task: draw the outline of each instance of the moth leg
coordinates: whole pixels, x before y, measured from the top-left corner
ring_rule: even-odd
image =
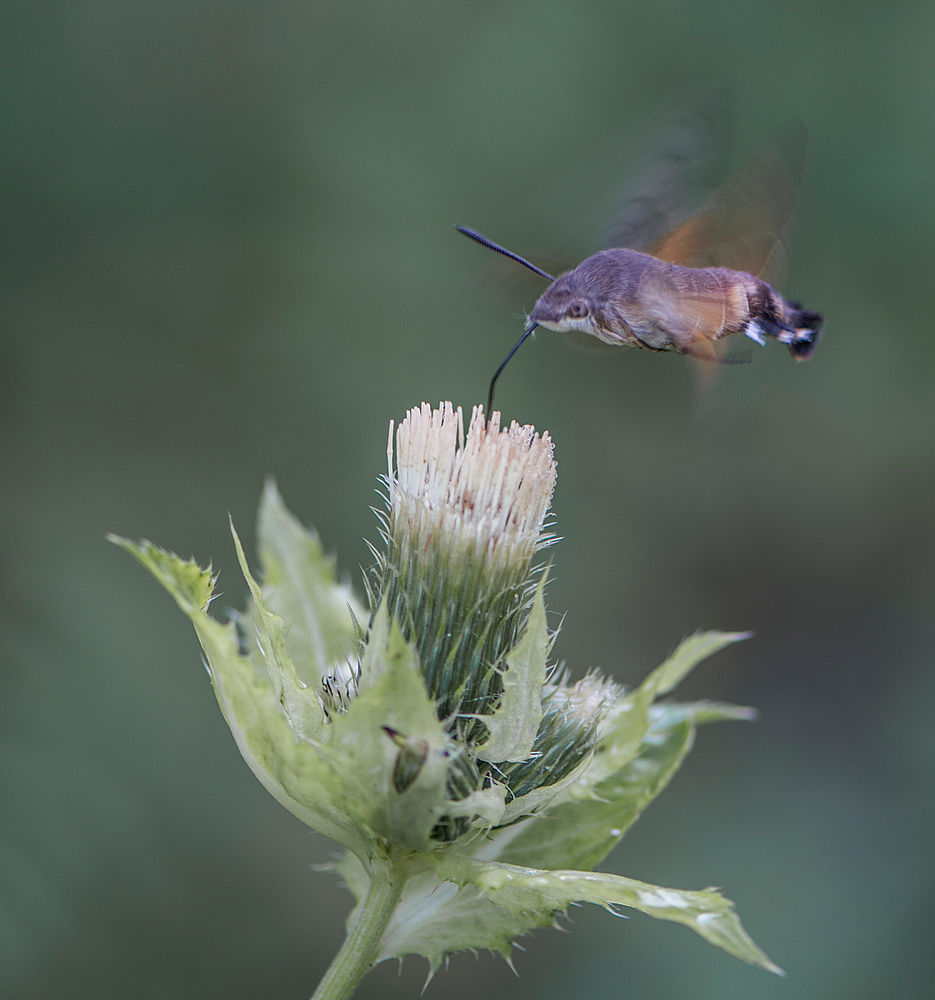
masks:
[[[750,352],[731,353],[722,356],[718,354],[713,344],[708,341],[700,341],[688,346],[684,346],[679,349],[682,353],[703,362],[721,365],[732,365],[749,363],[753,360]]]
[[[680,345],[678,349],[680,352],[699,361],[716,364],[720,364],[724,363],[722,358],[718,355],[712,343],[706,340],[700,340],[690,344]]]

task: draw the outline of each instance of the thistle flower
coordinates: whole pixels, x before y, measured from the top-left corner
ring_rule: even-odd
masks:
[[[411,410],[389,439],[385,513],[379,513],[383,543],[367,581],[369,615],[336,577],[318,539],[287,511],[273,483],[265,490],[257,524],[262,583],[253,577],[235,531],[234,544],[250,593],[248,609],[224,624],[207,614],[216,579],[211,572],[150,544],[113,538],[155,574],[195,625],[220,706],[248,765],[270,792],[299,818],[347,849],[336,866],[357,898],[346,942],[316,992],[316,998],[348,997],[370,966],[386,958],[420,953],[430,962],[430,974],[454,950],[486,948],[508,955],[515,938],[535,927],[552,925],[573,901],[628,907],[683,924],[743,960],[779,971],[744,932],[729,900],[710,889],[697,892],[667,889],[594,870],[682,763],[699,722],[751,717],[750,710],[727,705],[659,703],[700,660],[745,635],[711,632],[691,636],[633,692],[592,671],[576,683],[548,661],[555,635],[548,629],[544,599],[547,569],[536,565],[537,554],[554,541],[545,524],[557,474],[550,438],[514,423],[504,430],[476,408],[465,436],[461,411],[447,404]]]
[[[515,424],[501,434],[496,413],[488,425],[480,409],[475,410],[466,442],[460,410],[453,412],[450,402],[434,412],[427,404],[410,412],[397,431],[397,459],[394,473],[391,422],[387,472],[388,514],[382,519],[385,554],[377,550],[371,601],[375,604],[385,601],[390,615],[402,625],[404,635],[414,643],[428,691],[436,700],[439,712],[469,743],[483,738],[484,728],[474,716],[493,711],[502,697],[506,654],[512,649],[528,616],[535,589],[531,566],[536,553],[553,539],[542,530],[557,475],[550,438]]]

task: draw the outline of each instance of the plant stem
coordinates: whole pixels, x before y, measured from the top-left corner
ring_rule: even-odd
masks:
[[[375,859],[372,865],[370,886],[356,919],[344,943],[325,974],[311,1000],[349,1000],[364,975],[372,968],[380,940],[398,903],[402,889],[410,873],[392,855],[384,861]]]

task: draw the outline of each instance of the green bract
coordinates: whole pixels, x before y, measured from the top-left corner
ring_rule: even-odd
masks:
[[[706,702],[683,704],[655,701],[670,692],[700,660],[746,634],[709,632],[686,639],[666,662],[630,693],[593,672],[574,684],[548,663],[554,636],[548,629],[544,599],[546,571],[535,565],[537,554],[554,539],[543,530],[556,475],[550,439],[528,427],[499,428],[498,413],[488,422],[477,408],[466,436],[460,410],[424,406],[409,413],[396,432],[395,465],[391,423],[383,541],[368,581],[369,613],[341,583],[319,540],[289,513],[272,483],[263,494],[257,530],[261,572],[254,579],[235,531],[234,544],[251,595],[247,611],[223,624],[208,614],[215,581],[211,572],[150,544],[114,538],[156,576],[195,625],[222,712],[248,765],[268,790],[299,819],[347,848],[338,868],[359,902],[348,921],[349,938],[315,997],[348,997],[365,969],[384,958],[423,954],[433,970],[454,950],[487,948],[508,955],[514,939],[532,928],[551,925],[575,901],[630,908],[689,926],[707,940],[746,961],[779,971],[745,933],[729,901],[713,890],[675,891],[594,870],[680,766],[700,721],[752,717],[752,710]]]

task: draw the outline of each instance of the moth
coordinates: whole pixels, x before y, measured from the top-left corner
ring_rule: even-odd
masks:
[[[601,249],[557,278],[466,226],[456,226],[460,233],[519,263],[551,282],[528,316],[525,331],[491,380],[487,412],[491,412],[495,381],[518,348],[538,326],[612,345],[676,352],[710,363],[731,363],[734,359],[718,355],[714,343],[739,332],[761,347],[772,337],[786,346],[796,362],[810,357],[818,341],[824,317],[781,295],[766,278],[784,261],[781,239],[793,210],[805,163],[807,133],[802,122],[792,122],[777,131],[769,142],[695,213],[684,213],[677,188],[693,170],[691,152],[685,150],[687,136],[696,144],[704,141],[707,124],[701,116],[675,134],[643,170],[644,176],[607,229]],[[674,222],[667,231],[659,233],[660,225]]]

